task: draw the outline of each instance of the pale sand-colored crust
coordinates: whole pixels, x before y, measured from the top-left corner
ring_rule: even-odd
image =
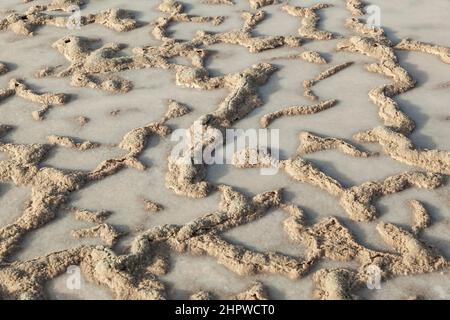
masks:
[[[336,37],[332,32],[317,30],[317,25],[320,19],[320,18],[316,11],[327,8],[332,7],[332,5],[323,3],[319,3],[309,7],[297,7],[289,5],[283,6],[283,10],[289,14],[301,18],[301,23],[302,25],[298,31],[301,36],[307,39],[314,40],[330,40]]]
[[[331,100],[327,100],[314,105],[296,106],[287,107],[275,112],[270,113],[265,115],[260,119],[260,123],[261,127],[266,128],[275,120],[282,117],[287,117],[301,115],[310,115],[318,113],[328,109],[336,105],[337,101],[333,99]]]
[[[423,203],[417,200],[412,200],[408,203],[411,209],[412,215],[412,231],[416,234],[418,234],[425,229],[430,226],[431,222],[431,218]]]
[[[7,88],[3,89],[0,89],[0,102],[5,99],[13,96],[17,96],[31,102],[38,103],[42,106],[40,109],[32,112],[32,115],[35,120],[44,120],[46,113],[50,110],[52,106],[61,106],[65,104],[69,101],[69,95],[61,93],[40,93],[33,90],[21,80],[15,79],[11,79]]]
[[[31,198],[25,205],[21,216],[0,229],[0,299],[39,299],[47,297],[45,286],[48,281],[64,273],[70,265],[79,265],[85,277],[96,284],[109,288],[116,299],[167,299],[165,284],[157,278],[170,270],[169,259],[157,249],[161,247],[174,252],[208,255],[237,275],[275,274],[295,279],[306,275],[316,263],[323,259],[338,261],[355,261],[358,265],[357,270],[341,268],[319,270],[312,276],[315,286],[314,295],[320,299],[354,299],[356,290],[366,283],[368,266],[375,265],[381,269],[383,281],[396,276],[418,274],[448,269],[449,263],[442,255],[419,239],[420,232],[430,225],[430,216],[422,203],[416,200],[410,201],[412,216],[411,233],[393,224],[378,222],[377,232],[391,250],[386,252],[369,249],[357,242],[349,231],[337,218],[329,217],[308,226],[302,210],[295,205],[284,201],[282,189],[248,196],[229,186],[212,184],[206,180],[207,168],[206,164],[194,164],[191,157],[183,163],[169,157],[166,181],[167,188],[179,195],[195,198],[206,196],[216,189],[222,195],[218,210],[184,224],[155,226],[135,237],[131,248],[120,255],[105,246],[82,246],[53,253],[27,261],[8,261],[26,234],[53,220],[59,210],[73,214],[75,218],[94,225],[71,232],[75,238],[98,237],[111,248],[122,234],[107,221],[110,213],[105,211],[92,211],[68,206],[70,194],[114,174],[127,167],[143,170],[147,168],[139,159],[152,136],[167,137],[171,131],[168,120],[188,114],[190,107],[169,99],[167,112],[161,120],[130,130],[118,145],[127,154],[103,161],[91,172],[54,169],[42,164],[51,149],[60,146],[82,151],[97,146],[90,142],[64,136],[50,135],[48,144],[21,144],[0,142],[0,150],[7,158],[0,161],[0,182],[31,188]],[[54,75],[72,78],[72,85],[103,90],[113,93],[125,93],[132,89],[132,83],[118,75],[122,70],[156,68],[174,71],[177,86],[206,90],[225,88],[230,92],[214,111],[201,116],[193,125],[210,131],[227,129],[260,106],[259,89],[277,69],[273,64],[259,63],[237,73],[212,78],[204,64],[208,46],[217,43],[239,44],[253,53],[284,46],[299,47],[300,37],[282,36],[254,36],[254,28],[267,17],[263,11],[242,13],[243,25],[240,29],[212,34],[199,31],[191,41],[179,41],[172,38],[167,29],[171,23],[192,22],[219,24],[225,18],[218,16],[208,17],[187,15],[181,3],[163,0],[158,8],[163,14],[154,25],[153,36],[162,42],[158,45],[135,48],[125,55],[119,44],[105,44],[99,49],[91,49],[92,39],[68,36],[56,41],[52,46],[70,62],[66,69],[49,66],[37,72],[38,78]],[[334,196],[352,220],[362,222],[377,219],[376,199],[413,187],[431,189],[440,187],[449,173],[449,151],[417,149],[408,137],[415,125],[394,100],[395,96],[412,89],[416,82],[398,62],[394,50],[420,51],[438,56],[444,63],[449,63],[449,49],[408,39],[403,40],[394,47],[382,28],[370,28],[355,18],[348,18],[345,26],[360,35],[345,39],[338,44],[338,50],[363,54],[378,61],[366,66],[367,71],[391,77],[392,83],[373,89],[368,95],[378,109],[383,126],[355,134],[355,139],[364,142],[377,142],[390,157],[405,164],[422,168],[425,172],[409,171],[347,188],[308,161],[301,158],[301,154],[335,149],[350,156],[365,157],[372,155],[339,138],[301,133],[299,155],[280,161],[259,150],[245,150],[236,156],[235,166],[241,168],[276,166],[284,171],[295,181],[312,185]],[[274,252],[261,252],[231,243],[221,236],[223,232],[263,217],[272,208],[281,208],[289,214],[283,226],[291,241],[305,246],[306,254],[300,258]],[[72,4],[83,5],[82,0],[55,0],[50,4],[33,6],[24,14],[12,13],[0,22],[0,28],[22,35],[32,35],[36,27],[46,25],[65,27],[67,19],[51,12],[66,11]],[[65,104],[69,95],[35,92],[21,81],[13,79],[7,88],[0,90],[0,100],[15,95],[42,106],[32,114],[42,121],[50,107]],[[320,18],[316,10],[328,8],[328,4],[318,4],[309,8],[284,6],[283,11],[302,19],[299,35],[310,40],[328,40],[334,38],[333,33],[316,29]],[[138,27],[137,22],[124,10],[109,9],[96,14],[81,17],[82,24],[97,23],[117,31],[127,31]],[[265,116],[260,123],[265,128],[275,119],[285,116],[312,114],[325,110],[335,105],[334,99],[311,106],[293,106]],[[265,286],[258,282],[230,298],[262,300],[269,298]],[[316,51],[305,51],[288,57],[324,65],[327,61]],[[364,15],[361,1],[347,0],[347,7],[353,16]],[[347,66],[343,64],[326,70],[315,79],[322,80]],[[217,297],[215,293],[201,291],[192,295],[191,299],[209,299]],[[155,212],[163,208],[153,201],[143,200],[147,211]],[[277,2],[250,0],[250,5],[256,9]],[[171,62],[175,57],[185,57],[192,63],[187,66]],[[0,123],[0,139],[14,128]],[[229,0],[207,1],[212,4],[233,4]],[[207,140],[200,143],[201,149],[209,146],[212,142]],[[0,63],[0,75],[7,71],[6,65]],[[255,154],[258,163],[249,163]],[[86,118],[78,121],[86,125]]]
[[[0,21],[0,31],[7,30],[19,35],[26,36],[33,36],[36,28],[42,26],[54,26],[62,28],[66,28],[70,20],[66,17],[55,14],[45,13],[47,12],[56,11],[47,7],[45,11],[40,5],[35,7],[31,7],[25,14],[12,13]],[[99,24],[118,32],[122,32],[129,31],[137,27],[137,22],[131,18],[131,14],[125,10],[119,9],[110,9],[94,14],[90,14],[86,16],[80,16],[80,26],[91,24]]]
[[[303,83],[304,91],[304,96],[308,98],[309,100],[316,101],[318,100],[318,98],[314,93],[311,88],[316,84],[319,82],[328,78],[353,64],[352,62],[345,62],[347,63],[340,64],[327,69],[326,70],[322,72],[314,78],[309,80],[305,80]]]

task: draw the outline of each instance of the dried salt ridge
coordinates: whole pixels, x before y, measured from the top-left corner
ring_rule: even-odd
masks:
[[[207,254],[212,256],[231,270],[240,274],[251,274],[265,272],[282,274],[293,277],[299,276],[303,268],[295,259],[275,253],[258,253],[228,243],[221,239],[217,233],[259,218],[271,207],[281,205],[281,194],[277,191],[271,191],[248,198],[229,187],[221,186],[222,198],[219,211],[202,217],[182,226],[168,225],[155,227],[135,238],[129,253],[119,256],[104,247],[83,246],[54,253],[25,262],[18,261],[0,266],[0,294],[2,298],[17,299],[38,299],[45,298],[45,283],[65,272],[70,265],[79,265],[87,280],[109,288],[117,299],[165,299],[165,287],[150,271],[156,262],[159,266],[158,270],[164,272],[166,260],[152,254],[156,246],[165,243],[178,252],[189,251],[195,254]],[[235,297],[253,299],[265,299],[266,295],[261,284],[256,284],[245,292]]]
[[[170,225],[155,227],[143,233],[135,239],[129,253],[119,256],[110,250],[100,246],[85,246],[53,253],[27,262],[18,261],[0,266],[0,294],[2,298],[23,299],[36,299],[45,298],[45,282],[65,272],[69,265],[80,265],[82,273],[86,276],[87,280],[109,288],[117,299],[165,299],[165,286],[153,274],[148,272],[147,266],[159,265],[159,270],[166,270],[163,259],[153,254],[156,245],[166,244],[178,252],[188,251],[195,254],[207,254],[216,258],[219,262],[238,274],[254,274],[263,272],[274,273],[295,277],[302,273],[303,267],[296,259],[275,253],[259,253],[227,243],[216,233],[260,218],[268,209],[281,203],[281,195],[279,191],[271,191],[248,198],[229,187],[224,186],[220,188],[222,195],[219,211],[202,217],[182,226]],[[259,285],[248,291],[245,296],[263,298],[264,296]]]
[[[41,4],[30,7],[29,11],[35,12],[48,11],[63,11],[68,12],[71,7],[75,5],[80,7],[84,6],[86,2],[83,0],[53,0],[52,2],[47,4],[41,5]],[[31,2],[32,0],[28,1],[28,0],[25,2]]]
[[[344,154],[356,157],[363,157],[365,158],[374,155],[373,153],[359,150],[354,146],[349,143],[337,138],[327,137],[320,137],[311,133],[307,132],[301,132],[299,135],[300,145],[296,152],[300,155],[309,154],[320,151],[325,150],[336,149]]]
[[[279,190],[266,192],[249,198],[227,186],[220,186],[219,189],[222,196],[218,211],[204,216],[184,225],[166,225],[153,228],[145,232],[135,239],[131,248],[131,253],[137,257],[145,257],[152,251],[154,246],[163,244],[167,245],[173,250],[180,253],[187,251],[193,254],[204,254],[212,257],[227,268],[240,275],[248,275],[264,273],[279,274],[291,278],[296,278],[302,275],[307,267],[304,262],[292,257],[277,253],[270,252],[264,253],[256,252],[243,247],[232,244],[220,237],[220,233],[235,227],[258,219],[264,215],[268,209],[279,206],[281,202],[281,194]]]
[[[359,34],[364,35],[362,36],[373,38],[377,42],[387,46],[392,46],[392,42],[388,39],[383,28],[368,25],[357,18],[351,17],[346,20],[345,25],[348,28]]]
[[[334,99],[330,99],[332,100],[328,100],[312,105],[298,106],[294,106],[286,107],[277,111],[264,115],[260,120],[261,127],[266,128],[275,120],[282,117],[288,117],[302,115],[310,115],[318,113],[326,110],[330,108],[335,106],[338,101]]]
[[[414,234],[418,234],[425,229],[430,226],[431,222],[431,218],[428,212],[425,207],[420,201],[416,200],[412,200],[408,203],[411,209],[412,215],[412,226],[411,228]]]
[[[195,38],[192,40],[195,42],[199,42],[206,46],[219,43],[223,43],[240,45],[248,49],[250,53],[255,53],[270,49],[286,46],[293,47],[297,47],[301,45],[301,41],[300,38],[292,36],[258,36],[254,37],[252,34],[252,30],[261,22],[265,19],[266,15],[264,11],[257,11],[256,13],[244,12],[241,16],[244,21],[243,27],[240,29],[219,33],[210,33],[203,31],[198,31]]]
[[[0,31],[8,30],[18,35],[27,36],[33,36],[36,28],[42,26],[53,26],[63,28],[65,28],[72,23],[74,28],[76,27],[75,22],[68,17],[64,17],[56,15],[45,13],[38,7],[31,7],[26,13],[22,14],[16,13],[12,13],[0,21]],[[96,14],[90,14],[87,16],[80,16],[79,20],[80,26],[91,24],[99,24],[118,32],[124,32],[137,28],[137,23],[129,12],[121,9],[109,9]]]
[[[394,47],[395,49],[411,51],[417,51],[437,56],[441,59],[441,61],[447,64],[450,64],[450,48],[439,46],[418,41],[410,39],[404,39]]]
[[[298,17],[302,18],[301,24],[302,24],[301,28],[298,31],[301,36],[307,39],[314,40],[330,40],[336,37],[334,34],[330,32],[317,29],[317,24],[319,23],[320,17],[315,11],[331,7],[333,6],[329,4],[319,3],[309,7],[297,7],[289,5],[285,5],[282,9],[289,14]]]
[[[218,25],[222,23],[225,18],[221,16],[211,17],[195,16],[184,13],[185,10],[183,4],[179,2],[171,0],[163,0],[157,9],[166,14],[166,16],[161,17],[156,21],[153,29],[152,34],[156,39],[164,41],[170,41],[172,40],[167,33],[167,29],[171,23],[182,22],[186,22],[203,23],[210,22],[214,25]]]
[[[172,102],[164,119],[160,122],[150,124],[144,127],[132,130],[125,136],[119,146],[129,152],[124,156],[103,161],[93,172],[76,172],[57,169],[50,167],[41,167],[40,163],[45,159],[49,150],[54,146],[36,144],[26,145],[7,143],[0,143],[0,152],[4,152],[8,156],[7,160],[0,161],[0,183],[12,183],[18,186],[23,186],[31,188],[32,192],[31,198],[26,205],[21,216],[12,223],[0,228],[0,261],[5,259],[15,248],[25,234],[40,227],[54,219],[58,210],[64,208],[70,194],[71,193],[84,187],[89,183],[93,183],[109,176],[126,167],[131,167],[143,171],[145,167],[137,158],[145,148],[148,139],[153,135],[167,136],[171,129],[163,124],[168,119],[184,113],[178,110],[178,105]],[[94,220],[87,212],[81,216]]]
[[[364,5],[362,1],[358,0],[345,0],[346,2],[346,6],[347,8],[353,16],[363,16],[364,14],[364,10],[363,12],[364,6]]]
[[[230,300],[269,300],[269,296],[266,289],[262,283],[258,281],[255,281],[249,288],[243,292],[231,297]]]
[[[63,208],[63,209],[69,211],[67,212],[73,213],[76,219],[77,220],[89,222],[94,223],[101,223],[105,221],[110,215],[111,213],[107,211],[91,211],[89,210],[72,207]]]
[[[304,96],[308,98],[309,100],[316,101],[318,100],[318,98],[314,93],[311,88],[316,84],[319,82],[328,78],[342,70],[352,65],[354,63],[352,62],[345,62],[347,63],[340,64],[327,69],[319,74],[314,79],[306,80],[303,82],[304,92]]]
[[[433,150],[423,149],[417,149],[410,140],[403,135],[395,132],[385,127],[377,127],[366,132],[357,133],[354,137],[355,139],[362,142],[376,142],[381,145],[385,153],[394,159],[401,162],[424,169],[431,172],[440,173],[450,175],[450,151]]]
[[[70,97],[66,94],[60,93],[39,93],[35,91],[30,89],[23,81],[16,79],[11,79],[9,82],[8,88],[4,89],[0,89],[0,102],[5,99],[16,95],[26,100],[37,103],[41,104],[41,109],[32,112],[32,115],[35,120],[42,120],[45,118],[45,114],[50,110],[52,106],[61,106],[67,103]]]
[[[69,137],[65,137],[54,135],[52,135],[47,137],[48,140],[50,144],[56,145],[67,148],[74,149],[80,151],[84,151],[90,149],[96,148],[100,146],[98,143],[94,143],[89,141],[80,142],[76,142],[75,139]]]
[[[97,237],[103,240],[107,246],[112,247],[117,241],[121,234],[116,229],[116,228],[111,225],[106,223],[102,223],[97,225],[93,227],[75,230],[71,231],[72,236],[78,239],[88,237]]]
[[[267,82],[271,74],[275,72],[275,67],[267,63],[260,63],[251,67],[240,73],[227,75],[222,77],[209,78],[205,75],[201,78],[196,74],[177,75],[177,82],[187,83],[191,86],[204,89],[217,88],[226,88],[230,90],[229,95],[223,100],[215,111],[204,115],[193,124],[190,129],[194,134],[200,130],[206,133],[210,132],[214,133],[230,127],[235,122],[245,117],[256,108],[262,105],[262,102],[258,96],[258,89]],[[168,162],[168,170],[166,174],[166,187],[173,191],[177,194],[194,198],[199,198],[207,196],[213,187],[209,182],[204,181],[207,171],[207,167],[204,163],[196,164],[194,158],[199,149],[202,153],[206,147],[217,144],[214,136],[208,137],[198,143],[192,138],[186,149],[190,154],[182,155],[175,158],[169,155]]]
[[[255,9],[259,9],[259,8],[271,5],[276,4],[280,2],[280,0],[249,0],[249,5],[250,3],[251,8]]]
[[[235,166],[239,168],[247,168],[275,166],[283,170],[294,180],[301,183],[306,183],[317,187],[338,198],[341,206],[351,219],[355,221],[361,222],[374,220],[377,216],[377,209],[373,203],[380,197],[400,192],[406,189],[414,187],[418,188],[435,189],[443,185],[445,181],[445,177],[441,174],[421,172],[406,172],[391,176],[381,181],[369,181],[359,185],[346,188],[341,185],[336,179],[332,178],[308,161],[298,156],[285,160],[280,160],[272,159],[266,154],[262,154],[257,150],[244,149],[238,156],[239,161],[235,161]],[[323,146],[314,148],[324,150],[329,148],[329,140],[321,140]],[[347,152],[352,153],[356,151],[347,150]]]
[[[402,133],[408,134],[414,130],[415,126],[414,122],[404,113],[401,110],[397,103],[391,98],[397,95],[403,93],[411,89],[415,86],[415,82],[409,75],[405,69],[398,65],[396,56],[393,48],[378,42],[373,38],[367,37],[351,37],[340,42],[337,46],[337,50],[363,54],[380,61],[377,63],[367,65],[366,69],[371,72],[379,73],[393,79],[393,83],[382,86],[374,89],[369,92],[369,98],[375,105],[379,107],[379,116],[384,121],[384,125]]]
[[[317,64],[326,64],[327,62],[324,57],[321,56],[319,52],[313,51],[304,51],[299,54],[278,57],[274,57],[270,59],[271,61],[275,60],[288,59],[299,59],[310,63]]]
[[[384,242],[394,249],[394,253],[382,252],[369,249],[357,243],[349,231],[334,217],[328,217],[311,226],[305,226],[303,211],[292,205],[285,205],[285,209],[291,215],[284,221],[284,228],[290,239],[295,242],[304,245],[307,250],[306,254],[311,265],[323,258],[335,261],[356,261],[359,266],[357,270],[343,269],[322,269],[315,273],[313,277],[315,284],[314,296],[320,299],[352,299],[357,298],[354,292],[368,282],[369,269],[373,266],[377,266],[381,271],[382,281],[397,276],[425,273],[448,269],[450,263],[432,248],[423,243],[410,233],[394,225],[380,222],[376,228]]]

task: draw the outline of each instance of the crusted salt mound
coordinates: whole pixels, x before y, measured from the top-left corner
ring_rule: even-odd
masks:
[[[38,7],[32,7],[24,14],[15,13],[15,12],[0,20],[0,31],[7,30],[19,35],[26,36],[33,36],[36,28],[42,26],[54,26],[62,28],[66,28],[68,24],[73,23],[70,19],[71,18],[44,12],[45,11]],[[80,16],[79,21],[80,25],[94,24],[99,24],[116,31],[121,32],[128,31],[137,28],[137,22],[132,19],[132,15],[125,10],[119,9],[109,9],[95,14],[90,14],[87,16]]]
[[[318,113],[328,109],[334,106],[338,101],[334,99],[330,99],[332,100],[327,100],[314,105],[296,106],[287,107],[271,113],[265,115],[260,119],[260,123],[261,127],[266,128],[275,120],[282,117],[287,117],[301,115],[309,115]]]
[[[319,82],[328,78],[353,64],[353,62],[345,62],[347,63],[340,64],[327,69],[326,70],[322,72],[314,78],[309,80],[305,80],[303,83],[304,91],[304,96],[313,101],[319,100],[318,99],[318,98],[314,93],[311,88],[316,84]]]
[[[364,5],[362,1],[358,0],[346,0],[346,6],[347,8],[353,16],[360,16],[364,15],[364,10],[363,12],[364,6]]]
[[[302,132],[299,134],[300,146],[297,151],[300,155],[304,154],[308,154],[324,150],[336,149],[341,152],[348,155],[356,157],[368,157],[374,154],[373,153],[358,150],[356,147],[341,139],[328,137],[320,137],[316,135],[312,134],[308,132]]]
[[[332,7],[332,5],[323,3],[319,3],[309,7],[297,7],[289,5],[285,5],[282,9],[289,14],[298,17],[302,18],[301,24],[303,24],[298,31],[301,36],[307,39],[314,40],[329,40],[335,38],[335,35],[331,32],[319,30],[317,29],[317,25],[320,19],[320,17],[316,11],[327,8]]]
[[[244,21],[243,27],[241,29],[220,33],[210,33],[203,31],[198,31],[193,41],[199,42],[207,46],[218,43],[224,43],[240,45],[246,47],[250,52],[255,53],[284,46],[295,47],[300,46],[301,42],[298,37],[286,36],[258,36],[254,37],[252,34],[253,29],[261,22],[265,19],[266,15],[264,11],[258,11],[255,13],[245,12],[241,15]]]
[[[269,296],[266,289],[262,283],[258,281],[256,281],[250,285],[245,291],[230,297],[230,300],[269,300]]]
[[[400,133],[397,133],[385,127],[377,127],[366,132],[359,133],[354,136],[356,140],[363,142],[376,142],[381,145],[385,153],[392,157],[394,159],[401,162],[424,169],[431,172],[446,174],[450,174],[450,151],[433,150],[423,149],[417,149],[409,139]]]
[[[351,37],[340,42],[337,46],[338,50],[363,54],[380,61],[377,63],[371,64],[366,67],[368,71],[380,73],[393,79],[393,83],[381,86],[370,91],[369,97],[374,104],[379,107],[379,116],[384,122],[385,126],[391,127],[397,131],[405,133],[410,133],[415,127],[414,122],[404,113],[400,109],[397,103],[391,98],[397,95],[403,93],[411,89],[415,86],[415,82],[409,75],[406,70],[401,67],[397,62],[397,58],[393,49],[389,46],[381,44],[372,38],[364,37]]]
[[[165,41],[169,41],[173,40],[169,36],[167,30],[171,23],[180,22],[192,22],[201,23],[210,22],[214,25],[219,25],[224,21],[224,17],[220,16],[213,17],[195,16],[184,13],[185,9],[182,3],[172,0],[163,0],[158,7],[160,11],[166,14],[166,16],[159,17],[154,24],[154,27],[152,31],[152,35],[157,39]]]
[[[447,64],[450,64],[450,48],[439,46],[418,41],[410,39],[403,39],[394,47],[395,49],[413,51],[417,51],[429,54],[435,55],[441,59],[441,61]]]
[[[412,225],[411,227],[414,234],[418,234],[425,229],[431,224],[431,218],[428,212],[425,207],[420,201],[416,200],[412,200],[408,203],[411,209],[412,217]]]
[[[97,225],[93,227],[75,230],[71,231],[72,236],[78,239],[88,237],[99,237],[103,241],[104,241],[107,246],[112,246],[116,243],[118,239],[121,234],[117,231],[115,227],[111,225],[106,223],[102,223]]]
[[[50,144],[57,145],[63,147],[77,150],[82,151],[99,147],[100,146],[98,143],[94,143],[89,141],[80,142],[76,142],[74,138],[54,135],[51,135],[47,137],[47,138]]]
[[[347,269],[322,269],[314,273],[313,280],[315,285],[315,289],[314,296],[321,300],[352,300],[355,298],[352,294],[352,286],[355,281],[356,276],[355,272]]]
[[[229,88],[230,94],[221,102],[216,110],[211,113],[204,115],[193,124],[190,129],[194,134],[200,130],[206,133],[211,132],[211,139],[204,139],[198,143],[195,138],[189,140],[189,144],[185,149],[189,151],[202,149],[215,143],[217,143],[214,139],[214,133],[229,127],[235,122],[243,118],[262,104],[258,94],[259,87],[266,83],[271,75],[277,70],[273,65],[266,63],[260,63],[249,68],[239,73],[217,78],[215,80],[205,79],[208,87],[212,81],[214,86]],[[208,182],[204,181],[208,169],[204,163],[196,163],[195,158],[195,152],[179,157],[168,156],[168,170],[166,176],[166,187],[178,194],[196,198],[204,197],[211,191],[212,187]]]

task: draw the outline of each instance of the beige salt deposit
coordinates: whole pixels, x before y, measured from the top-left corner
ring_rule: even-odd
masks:
[[[383,26],[368,25],[368,1],[336,0],[316,4],[267,0],[208,0],[188,1],[159,0],[150,7],[147,1],[113,1],[53,0],[36,2],[7,0],[0,5],[0,43],[9,49],[0,52],[0,299],[57,299],[72,294],[57,282],[75,265],[89,285],[83,285],[79,298],[88,299],[104,292],[113,299],[226,299],[249,300],[282,299],[368,299],[399,298],[449,299],[449,198],[450,152],[446,86],[450,61],[449,23],[445,15],[450,5],[440,0],[410,6],[379,1]],[[200,129],[207,135],[187,141],[188,152],[227,146],[217,135],[235,128],[280,130],[279,147],[235,150],[230,164],[196,163],[192,152],[177,158],[174,132],[181,128],[192,134]],[[374,270],[379,270],[380,290],[369,289]],[[266,177],[258,168],[275,168],[275,173]],[[401,9],[418,19],[398,17]],[[78,16],[79,29],[68,28],[75,22]],[[430,22],[421,15],[437,17]]]

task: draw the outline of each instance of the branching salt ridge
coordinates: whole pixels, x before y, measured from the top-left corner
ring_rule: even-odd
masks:
[[[33,90],[21,80],[15,79],[10,79],[8,88],[4,89],[0,89],[0,102],[8,97],[17,96],[29,101],[41,104],[41,110],[31,112],[35,120],[43,120],[47,112],[54,106],[61,106],[65,104],[69,101],[69,95],[61,93],[40,93]]]

